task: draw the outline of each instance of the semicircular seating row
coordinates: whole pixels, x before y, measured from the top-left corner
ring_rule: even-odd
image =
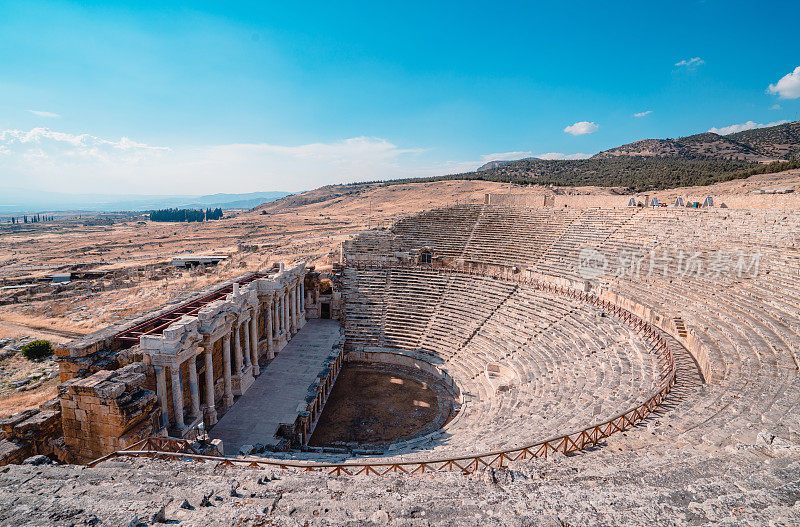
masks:
[[[396,251],[431,246],[436,254],[462,260],[468,264],[516,266],[546,275],[582,281],[576,262],[582,248],[591,247],[607,259],[608,271],[593,281],[595,286],[658,311],[667,318],[681,318],[689,336],[706,349],[710,374],[703,389],[672,423],[674,441],[703,442],[720,447],[754,440],[758,432],[767,432],[800,442],[800,211],[711,209],[564,209],[463,205],[407,217],[381,236],[381,244]],[[687,266],[688,256],[698,253],[699,268]],[[631,255],[641,255],[640,266],[631,266]],[[744,272],[738,273],[736,267],[744,262]]]
[[[413,269],[345,269],[343,279],[346,345],[349,349],[391,351],[425,360],[444,369],[460,387],[465,402],[456,418],[435,434],[394,445],[391,455],[424,451],[429,456],[452,456],[523,446],[603,421],[644,402],[657,386],[661,373],[656,355],[650,353],[648,343],[633,329],[589,304],[535,290],[533,286],[484,277]],[[502,366],[507,375],[500,388],[487,373],[487,365]]]

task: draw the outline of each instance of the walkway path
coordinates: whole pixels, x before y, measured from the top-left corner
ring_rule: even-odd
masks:
[[[262,372],[245,394],[241,396],[210,432],[211,437],[221,439],[226,455],[236,455],[242,445],[259,443],[269,446],[279,443],[275,435],[280,424],[294,422],[298,414],[297,407],[302,403],[304,408],[306,395],[310,386],[315,383],[339,336],[339,322],[332,320],[311,319],[292,339],[288,344]]]

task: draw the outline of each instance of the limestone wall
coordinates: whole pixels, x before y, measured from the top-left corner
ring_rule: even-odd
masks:
[[[626,208],[631,197],[643,203],[655,198],[671,207],[677,197],[682,197],[685,203],[696,202],[702,203],[707,196],[713,196],[715,208],[723,206],[733,209],[773,210],[800,209],[800,194],[795,193],[775,194],[750,194],[706,193],[698,192],[694,189],[687,189],[685,193],[678,190],[655,191],[641,194],[614,195],[610,194],[564,194],[552,195],[554,201],[553,208]],[[485,194],[484,204],[529,207],[545,207],[545,195],[538,193],[514,193],[512,194]]]
[[[113,371],[103,371],[81,379],[74,379],[59,386],[61,402],[64,440],[75,461],[86,462],[117,450],[125,448],[151,435],[157,430],[160,414],[156,394],[144,387],[148,375],[153,376],[152,368],[140,363],[135,363]]]
[[[616,195],[599,195],[581,194],[571,195],[531,193],[514,193],[510,194],[485,194],[484,204],[491,205],[500,205],[530,207],[547,207],[562,208],[566,207],[587,208],[621,208],[627,206],[630,196]]]
[[[465,403],[464,402],[459,386],[443,367],[438,366],[411,352],[386,348],[371,348],[367,349],[360,349],[356,351],[349,351],[345,356],[346,362],[360,362],[390,364],[400,366],[412,370],[417,370],[425,372],[443,381],[444,385],[450,390],[454,398],[458,400],[459,404]]]
[[[724,373],[724,365],[718,362],[714,365],[713,354],[704,343],[690,327],[684,336],[675,325],[675,319],[668,316],[623,295],[612,291],[601,291],[599,297],[623,308],[633,313],[642,319],[668,333],[686,347],[696,361],[705,381],[716,383],[720,382]]]
[[[37,408],[21,412],[0,420],[0,466],[12,463],[19,463],[34,455],[46,455],[61,460],[66,460],[66,452],[61,436],[61,413],[58,399],[53,399]]]

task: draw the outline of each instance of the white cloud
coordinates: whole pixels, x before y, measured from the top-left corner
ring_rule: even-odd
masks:
[[[481,158],[484,163],[497,160],[516,160],[532,156],[532,151],[512,151],[514,152],[497,153],[482,155]]]
[[[566,154],[555,152],[539,154],[534,157],[545,160],[569,160],[586,159],[592,156],[590,154],[578,153],[570,154]]]
[[[577,122],[571,125],[567,126],[564,130],[564,132],[575,136],[580,135],[588,134],[596,132],[600,128],[597,124],[593,122],[581,121],[583,122]]]
[[[649,110],[645,111],[633,114],[634,117],[639,118],[644,117],[652,113],[652,110]]]
[[[770,107],[770,110],[781,110],[782,108],[783,107],[779,104],[775,104]]]
[[[767,92],[771,94],[777,95],[782,99],[795,99],[800,98],[800,66],[797,66],[792,72],[784,76],[775,84],[770,84],[767,89]]]
[[[17,130],[8,130],[0,131],[0,144],[8,154],[13,154],[29,160],[44,159],[66,161],[88,160],[103,161],[118,161],[121,156],[126,160],[138,158],[144,153],[151,153],[169,151],[167,147],[156,147],[136,142],[124,137],[117,141],[108,140],[86,134],[78,135],[54,131],[47,128],[37,127],[29,131]]]
[[[332,142],[289,145],[266,143],[242,143],[179,147],[155,146],[128,138],[108,139],[86,134],[73,134],[40,127],[29,130],[0,130],[0,187],[20,187],[70,193],[189,194],[267,190],[300,191],[328,184],[410,177],[423,177],[472,171],[491,160],[511,160],[529,157],[545,159],[582,159],[590,156],[582,153],[567,154],[552,152],[537,155],[530,151],[499,152],[479,156],[479,160],[438,162],[422,157],[427,151],[419,148],[402,148],[383,138],[355,137]]]
[[[24,187],[64,192],[188,194],[227,191],[275,190],[296,191],[333,183],[432,175],[433,167],[413,164],[414,156],[425,150],[401,148],[384,139],[368,137],[356,137],[328,143],[312,143],[300,145],[281,145],[266,143],[245,143],[173,148],[149,145],[126,138],[111,140],[85,134],[76,135],[43,128],[35,128],[29,131],[15,130],[0,131],[0,187]],[[441,166],[436,173],[442,174]]]
[[[28,112],[37,116],[47,118],[59,118],[62,116],[61,115],[54,113],[46,111],[38,110],[28,110]]]
[[[693,69],[701,65],[705,64],[705,62],[702,58],[698,57],[694,57],[689,59],[685,59],[675,63],[675,66],[681,67],[685,67],[688,69]]]
[[[757,123],[753,121],[748,121],[744,123],[731,125],[720,128],[713,127],[707,131],[721,135],[726,135],[747,130],[770,127],[788,123],[787,119],[765,124]]]

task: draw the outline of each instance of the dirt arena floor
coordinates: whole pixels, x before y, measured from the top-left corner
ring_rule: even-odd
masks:
[[[310,441],[310,446],[320,446],[347,443],[372,444],[377,445],[411,438],[432,427],[438,428],[445,423],[435,423],[444,412],[448,416],[452,410],[442,406],[441,390],[436,390],[427,382],[412,378],[400,369],[389,371],[369,365],[349,363],[343,368],[325,407]]]

